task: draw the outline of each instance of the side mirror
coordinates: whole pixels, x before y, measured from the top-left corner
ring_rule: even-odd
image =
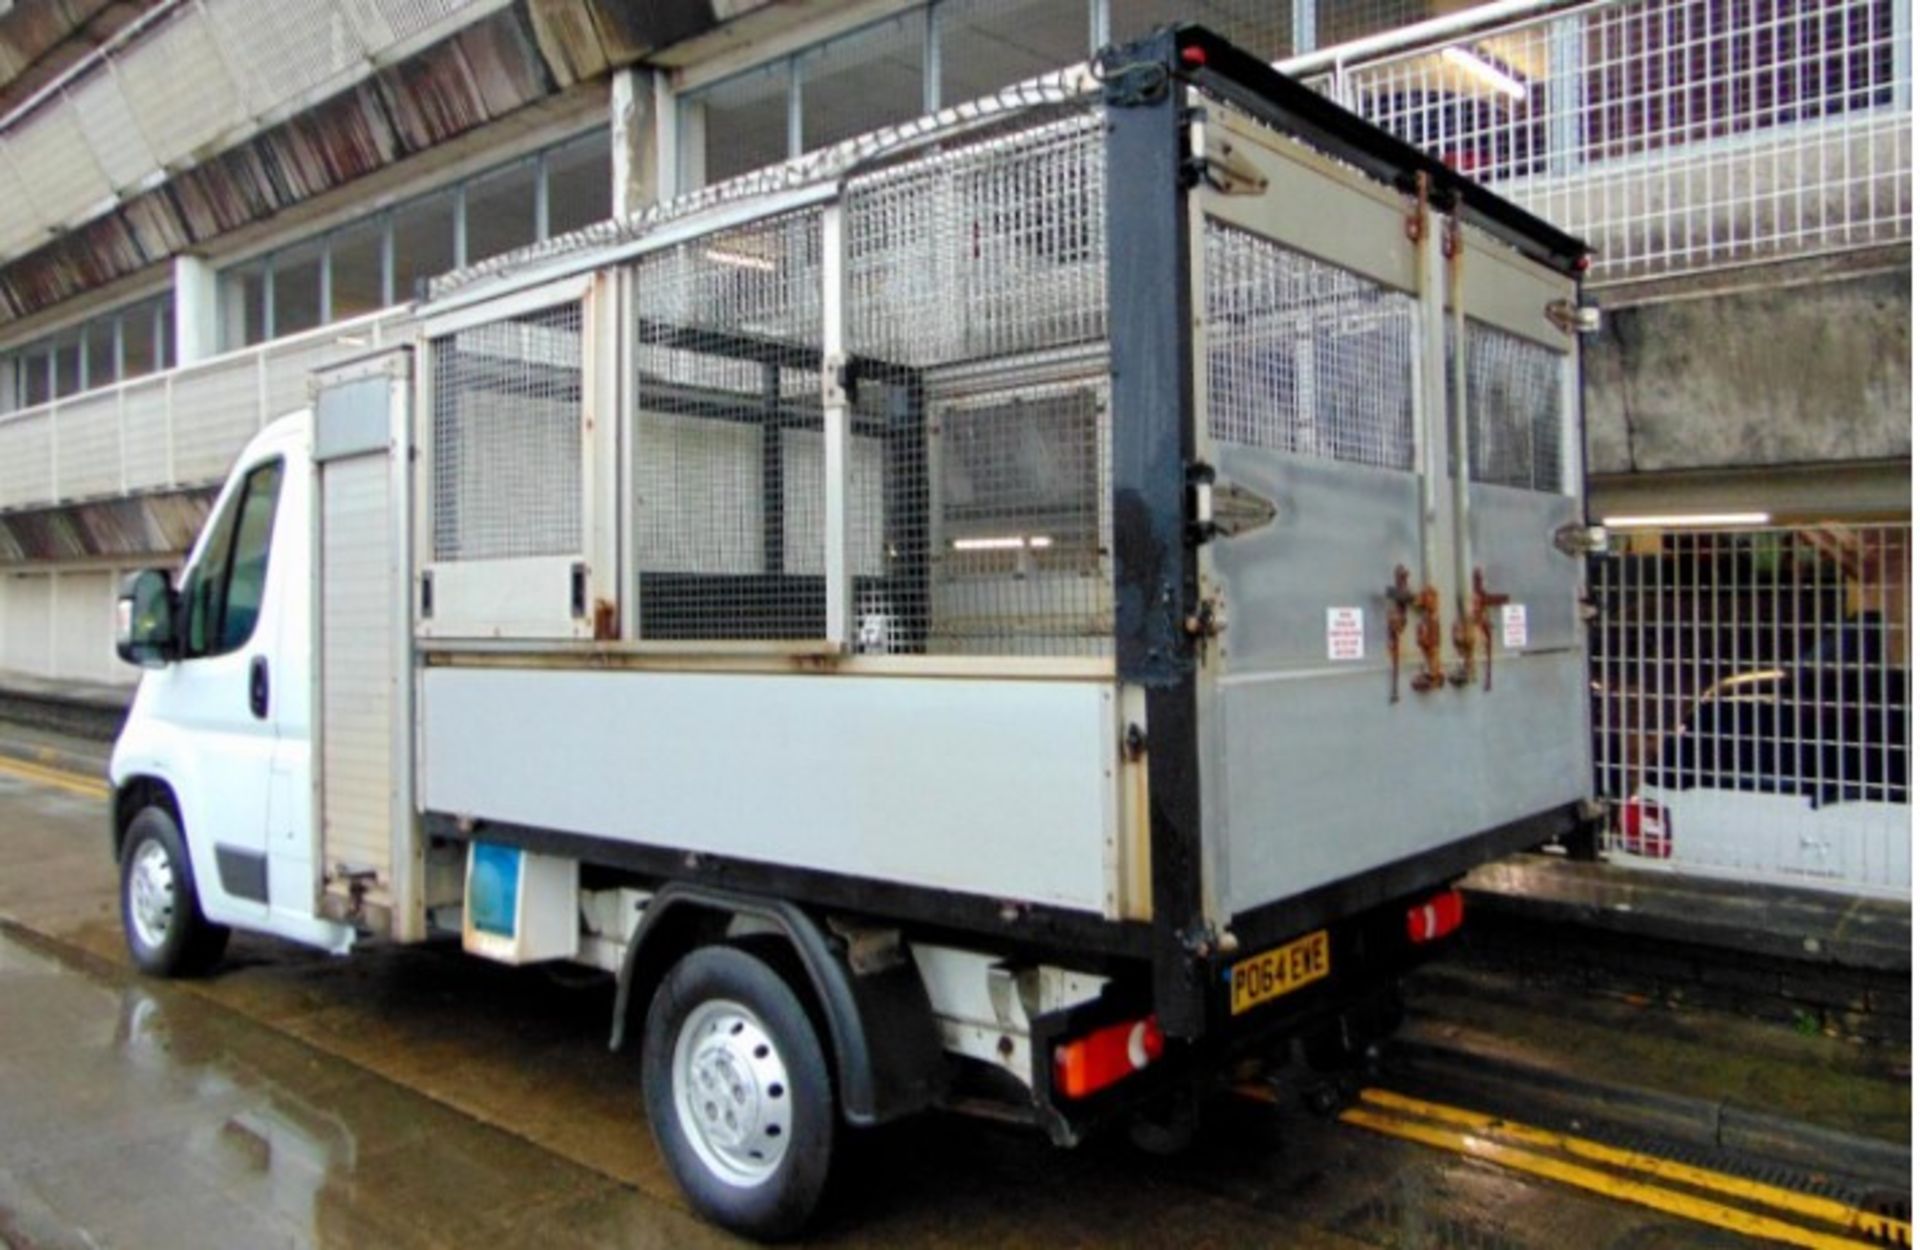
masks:
[[[170,573],[162,569],[146,569],[130,575],[123,584],[116,606],[116,644],[118,655],[124,662],[150,668],[163,667],[177,656],[179,650],[177,629],[178,599],[172,586]]]

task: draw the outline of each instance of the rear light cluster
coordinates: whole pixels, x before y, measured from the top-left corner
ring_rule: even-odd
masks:
[[[1458,890],[1447,890],[1409,909],[1407,916],[1407,932],[1409,940],[1416,945],[1431,942],[1447,936],[1459,928],[1464,918],[1464,897]]]
[[[1629,854],[1648,858],[1667,859],[1672,855],[1670,814],[1664,806],[1643,798],[1636,797],[1625,800],[1621,812],[1622,849]]]
[[[1165,1037],[1155,1017],[1149,1016],[1143,1019],[1103,1027],[1077,1039],[1057,1045],[1054,1056],[1054,1084],[1057,1092],[1067,1099],[1081,1099],[1110,1086],[1144,1068],[1162,1056],[1165,1048]]]

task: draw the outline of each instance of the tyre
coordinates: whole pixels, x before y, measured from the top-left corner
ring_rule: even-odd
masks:
[[[147,806],[134,816],[123,842],[120,869],[120,901],[123,930],[131,958],[140,971],[154,976],[175,977],[198,975],[215,967],[225,950],[230,933],[226,927],[209,923],[201,912],[185,842],[174,816],[161,806]]]
[[[718,1225],[760,1240],[780,1240],[800,1234],[815,1213],[827,1186],[838,1127],[834,1090],[821,1038],[794,988],[764,960],[735,947],[715,946],[697,950],[681,959],[661,982],[646,1016],[642,1054],[644,1094],[650,1129],[678,1183],[699,1213]]]

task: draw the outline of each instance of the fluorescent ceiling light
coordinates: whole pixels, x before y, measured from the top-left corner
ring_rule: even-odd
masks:
[[[715,249],[709,249],[704,252],[705,259],[713,262],[732,266],[766,272],[773,272],[776,268],[775,262],[767,258],[734,251]]]
[[[1051,537],[1043,535],[1028,537],[1012,536],[956,539],[952,545],[955,551],[982,551],[1031,549],[1038,550],[1050,548],[1052,544]]]
[[[1721,513],[1609,516],[1604,518],[1603,524],[1610,528],[1630,529],[1641,528],[1685,528],[1731,526],[1756,526],[1768,524],[1772,515],[1764,512],[1744,512],[1740,513]]]
[[[1513,99],[1526,100],[1527,92],[1525,86],[1515,77],[1464,47],[1452,46],[1443,50],[1442,57],[1448,63],[1464,71],[1485,85]]]

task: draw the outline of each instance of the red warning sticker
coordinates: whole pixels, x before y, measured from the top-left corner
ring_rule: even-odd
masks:
[[[1504,646],[1511,650],[1522,650],[1528,645],[1528,630],[1526,606],[1522,604],[1509,604],[1503,606],[1501,611],[1502,637]]]
[[[1365,632],[1364,609],[1357,607],[1330,607],[1327,611],[1327,639],[1328,659],[1335,661],[1355,661],[1364,659],[1365,647]]]

